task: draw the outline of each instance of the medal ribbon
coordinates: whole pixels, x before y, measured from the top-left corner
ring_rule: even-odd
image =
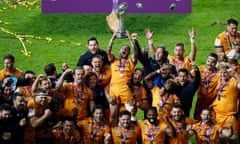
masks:
[[[205,71],[204,69],[204,86],[207,90],[208,88],[211,80],[215,75],[214,71],[213,73],[212,71],[208,77],[210,78],[207,79],[206,69]]]
[[[151,134],[151,130],[149,124],[147,124],[148,130],[148,137],[150,141],[151,144],[153,143],[155,133],[157,129],[157,128],[154,124],[154,127]]]
[[[120,75],[123,75],[125,66],[127,62],[127,60],[126,60],[122,63],[120,58],[120,66],[119,64]]]
[[[163,107],[166,103],[170,97],[170,94],[168,94],[166,98],[165,97],[165,101],[161,95],[160,97],[160,101],[159,105],[162,110]]]
[[[100,85],[101,85],[101,81],[103,77],[103,75],[104,74],[100,73],[97,78],[97,84]]]
[[[138,86],[138,90],[137,94],[136,99],[140,96],[141,92],[141,86]]]
[[[75,91],[77,95],[77,104],[79,105],[81,103],[82,97],[84,93],[84,89],[83,88],[81,93],[80,91],[79,93],[77,85],[75,82],[73,85]]]
[[[207,129],[205,128],[205,124],[202,123],[202,128],[204,132],[204,136],[206,139],[207,143],[210,143],[210,139],[211,135],[213,129],[211,125],[210,124],[210,128],[208,129],[210,129],[208,133],[207,134]]]
[[[126,143],[126,139],[129,132],[129,130],[126,131],[124,135],[121,125],[119,128],[120,130],[120,135],[122,142],[122,144],[125,144]]]
[[[30,86],[25,86],[25,89],[31,94],[32,93],[31,90]]]
[[[227,85],[231,78],[230,78],[225,82],[223,82],[221,78],[220,81],[220,86],[217,93],[218,100],[220,100],[221,96],[221,92],[222,93],[225,86]]]
[[[101,127],[99,123],[98,128],[97,126],[96,130],[94,134],[94,120],[92,120],[91,127],[91,135],[90,133],[91,142],[93,143],[94,138],[99,131]]]
[[[65,135],[63,131],[61,133],[61,138],[63,142],[64,140],[64,144],[67,143],[65,144],[69,144],[71,142],[72,138],[71,139],[72,135],[71,136],[70,134],[68,139],[65,138]]]
[[[230,35],[229,32],[226,32],[227,40],[230,47],[231,49],[235,48],[233,46],[233,44],[230,39]],[[234,35],[234,41],[236,41],[236,37],[238,36]]]
[[[184,61],[180,62],[177,62],[179,61],[174,59],[176,68],[178,70],[181,68],[179,67],[183,67]]]
[[[176,124],[176,130],[177,132],[181,132],[181,128]]]

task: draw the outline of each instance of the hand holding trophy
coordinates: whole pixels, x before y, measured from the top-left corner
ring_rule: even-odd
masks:
[[[127,38],[127,37],[124,25],[124,16],[125,12],[128,7],[128,4],[125,2],[123,2],[118,5],[116,4],[116,0],[113,0],[113,9],[110,15],[108,15],[106,19],[107,21],[107,23],[109,27],[112,31],[117,33],[117,38]]]

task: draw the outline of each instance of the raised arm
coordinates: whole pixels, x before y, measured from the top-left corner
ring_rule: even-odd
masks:
[[[115,56],[111,53],[112,51],[112,47],[113,43],[116,38],[116,32],[114,32],[110,40],[106,51],[108,58],[109,62],[113,61],[114,57]]]
[[[44,114],[42,116],[38,117],[35,116],[31,117],[30,118],[30,122],[31,126],[35,128],[36,127],[38,127],[45,123],[48,117],[49,118],[52,114],[52,113],[50,109],[45,109]]]
[[[137,39],[137,35],[138,37],[137,33],[132,33],[130,37],[130,34],[128,34],[129,39],[131,43],[133,49],[132,58],[133,63],[137,63],[138,54],[138,50],[136,46],[135,47],[135,42]]]
[[[153,81],[151,80],[158,74],[160,74],[160,69],[156,70],[158,71],[154,71],[148,74],[144,79],[144,81],[146,85],[149,89],[152,89],[154,85]]]
[[[34,94],[38,88],[38,84],[40,80],[41,81],[43,79],[44,75],[43,74],[39,74],[33,83],[31,89],[32,94]]]
[[[148,41],[149,48],[153,56],[154,54],[155,56],[155,52],[156,50],[152,39],[153,33],[154,32],[151,32],[149,28],[147,28],[144,30],[145,36]]]
[[[228,70],[231,71],[231,75],[235,78],[237,79],[237,87],[240,91],[240,76],[236,71],[231,68]]]
[[[197,49],[196,51],[195,39],[196,33],[194,28],[193,27],[191,31],[189,31],[189,35],[191,44],[191,49],[190,53],[188,57],[190,60],[191,61],[195,61],[196,55]]]
[[[61,76],[58,80],[55,87],[57,91],[61,90],[63,86],[64,79],[66,76],[67,75],[72,73],[72,70],[70,69],[66,69],[62,74]]]
[[[170,121],[168,117],[167,116],[163,116],[163,117],[168,124],[168,126],[165,130],[165,133],[170,137],[176,137],[177,135],[176,131],[173,125]]]

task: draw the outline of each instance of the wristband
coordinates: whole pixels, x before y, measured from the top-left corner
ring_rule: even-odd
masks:
[[[151,38],[149,41],[148,39],[148,44],[151,45],[153,44],[153,40]]]
[[[190,40],[193,45],[195,42],[195,41],[192,37]]]

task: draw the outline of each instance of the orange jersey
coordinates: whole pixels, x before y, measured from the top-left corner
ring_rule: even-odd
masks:
[[[97,74],[98,79],[97,80],[98,84],[104,87],[108,85],[110,83],[111,77],[111,71],[110,67],[106,66],[103,68],[103,71],[101,73],[93,71]]]
[[[45,106],[38,105],[35,103],[34,98],[33,98],[29,100],[27,104],[28,112],[28,116],[31,120],[32,117],[40,117],[44,114],[44,110],[48,108],[48,104],[44,105]],[[34,136],[39,136],[43,135],[46,131],[47,130],[47,126],[45,122],[43,125],[35,128],[35,133],[36,135]]]
[[[132,62],[132,59],[131,58],[127,59],[120,59],[115,57],[113,61],[111,63],[111,69],[112,77],[110,83],[111,84],[125,84],[129,83],[132,77],[132,73],[134,69],[136,64]]]
[[[216,93],[215,90],[219,80],[219,74],[209,71],[205,69],[205,66],[200,66],[199,69],[201,76],[201,81],[198,93],[198,98],[203,100],[203,103],[204,101],[207,105],[211,104],[208,102],[213,102],[213,99],[214,101],[216,97]]]
[[[177,60],[174,56],[170,56],[169,54],[168,58],[169,62],[173,64],[174,66],[175,64],[176,70],[179,70],[181,68],[185,68],[189,70],[189,72],[192,68],[191,63],[188,57],[186,57],[181,61]]]
[[[77,129],[73,128],[72,134],[71,135],[67,133],[64,133],[62,128],[59,128],[55,130],[54,129],[53,134],[54,144],[74,144],[80,141],[80,135]]]
[[[199,66],[199,70],[201,75],[201,79],[200,86],[198,92],[198,97],[197,104],[194,115],[196,119],[200,120],[200,114],[203,108],[208,108],[213,102],[216,98],[217,95],[215,90],[217,85],[219,81],[219,74],[212,72],[209,71],[205,69],[205,66]]]
[[[196,137],[197,141],[198,144],[216,144],[218,143],[219,133],[219,128],[213,125],[203,124],[200,122],[198,123],[194,125],[193,124],[193,129],[196,133]]]
[[[14,76],[18,79],[24,76],[24,73],[20,70],[17,68],[15,68],[13,72],[11,72],[7,71],[5,68],[1,70],[0,73],[0,80],[2,80],[6,77],[5,76],[9,75],[13,75]]]
[[[99,144],[104,144],[104,139],[109,133],[110,135],[110,130],[109,126],[105,123],[103,122],[101,125],[97,123],[94,123],[91,117],[87,118],[85,118],[85,119],[78,122],[77,124],[80,129],[81,127],[81,131],[83,139],[83,143],[86,144],[94,143]]]
[[[119,126],[111,128],[112,137],[113,141],[114,144],[121,144],[125,142],[125,144],[136,144],[138,138],[140,138],[140,130],[138,126],[133,124],[132,123],[128,129],[126,129],[124,128]]]
[[[141,120],[139,124],[141,129],[141,133],[142,143],[145,144],[164,144],[165,142],[165,134],[166,136],[165,130],[168,126],[168,125],[165,121],[161,121],[156,124],[155,125],[148,122],[148,120]]]
[[[31,87],[29,86],[21,86],[23,87],[18,87],[18,91],[24,94],[25,100],[29,101],[27,100],[31,99],[32,95],[31,91]]]
[[[223,48],[224,53],[227,54],[229,53],[232,48],[233,50],[233,42],[236,41],[239,45],[240,39],[240,32],[238,32],[237,31],[236,36],[233,36],[228,33],[229,32],[223,31],[225,32],[220,33],[215,40],[215,48]]]
[[[27,144],[34,144],[35,142],[35,130],[31,125],[29,121],[27,121],[27,122],[24,129],[24,142],[22,143]]]
[[[64,119],[64,117],[68,116],[68,111],[67,110],[63,108],[59,108],[59,110],[54,112],[52,112],[52,114],[48,119],[48,127],[52,128],[60,121]]]
[[[135,97],[136,101],[136,102],[140,102],[140,101],[148,98],[147,94],[146,89],[142,86],[133,85],[133,96]]]
[[[77,120],[81,120],[86,117],[88,116],[88,102],[92,100],[94,100],[93,94],[91,89],[87,88],[84,84],[84,86],[76,86],[72,83],[67,83],[64,85],[64,89],[65,88],[63,92],[64,98],[64,109],[66,109],[67,110],[69,115],[72,116],[74,115],[74,111],[78,112],[77,113]]]
[[[152,106],[156,107],[158,111],[158,117],[161,118],[162,118],[163,115],[165,115],[169,116],[170,115],[171,107],[172,109],[172,104],[177,103],[175,102],[180,102],[179,98],[174,94],[170,94],[166,93],[162,96],[160,96],[160,90],[161,90],[158,86],[154,86],[152,90],[151,88],[152,97],[153,101],[152,99]]]
[[[132,96],[132,93],[128,85],[132,77],[132,73],[136,64],[132,62],[131,58],[127,59],[119,59],[115,57],[114,56],[114,60],[111,63],[111,69],[112,77],[110,83],[110,96],[115,96],[119,99],[122,104],[128,103]]]
[[[186,131],[185,126],[196,123],[194,122],[195,121],[189,118],[185,118],[185,123],[172,120],[171,118],[170,121],[173,125],[173,126],[175,129],[177,133],[177,137],[169,139],[169,144],[188,144],[188,137],[186,137]]]
[[[237,80],[234,78],[230,78],[230,80],[226,82],[221,82],[221,80],[219,81],[216,89],[217,97],[214,101],[212,105],[214,111],[217,113],[225,115],[232,115],[237,113],[238,109],[239,99],[238,100],[239,95],[239,91],[237,87]]]

